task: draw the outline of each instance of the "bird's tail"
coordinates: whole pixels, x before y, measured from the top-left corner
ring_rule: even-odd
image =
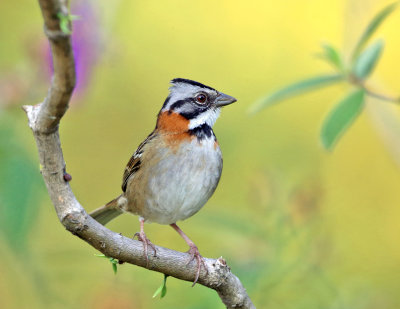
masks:
[[[109,202],[105,205],[95,210],[89,214],[90,216],[100,223],[104,225],[118,216],[124,212],[121,209],[119,203],[119,199],[123,196],[121,195]]]

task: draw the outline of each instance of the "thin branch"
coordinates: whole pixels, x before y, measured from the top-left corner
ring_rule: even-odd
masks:
[[[386,95],[377,93],[376,92],[371,90],[365,83],[365,81],[361,80],[354,75],[355,74],[350,74],[347,79],[349,83],[353,85],[361,88],[370,96],[383,101],[395,103],[400,103],[400,97],[390,97]]]
[[[54,73],[50,89],[43,103],[33,106],[24,106],[27,116],[37,144],[42,175],[50,197],[60,220],[67,230],[79,237],[107,256],[118,259],[121,263],[125,262],[146,268],[146,260],[143,255],[143,248],[141,243],[111,231],[90,217],[77,200],[73,193],[65,175],[65,165],[58,130],[59,123],[67,109],[75,83],[74,60],[71,47],[70,36],[61,31],[57,13],[68,14],[66,1],[58,0],[39,0],[45,24],[45,32],[51,44],[54,68]],[[200,275],[198,283],[215,290],[227,308],[255,308],[239,279],[231,272],[224,259],[220,258],[216,260],[205,258],[208,274],[203,270]],[[196,265],[194,261],[187,265],[190,255],[161,247],[157,247],[157,257],[149,256],[149,264],[148,269],[169,275],[182,280],[193,281],[195,275]]]
[[[44,31],[49,40],[51,48],[54,72],[50,89],[48,94],[41,106],[42,111],[39,114],[35,129],[44,132],[53,132],[57,127],[61,118],[66,111],[75,85],[75,67],[73,54],[69,35],[63,32],[60,27],[60,21],[58,17],[59,12],[67,16],[68,10],[66,1],[62,0],[39,0],[40,5],[44,22]]]
[[[379,94],[369,89],[364,85],[362,87],[368,95],[377,99],[384,101],[395,103],[399,104],[400,102],[400,97],[397,97],[397,98],[386,96],[388,95]]]

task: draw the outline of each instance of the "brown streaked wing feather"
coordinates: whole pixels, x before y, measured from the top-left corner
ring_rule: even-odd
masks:
[[[138,170],[139,170],[141,162],[140,158],[142,154],[143,150],[143,148],[150,140],[154,138],[155,134],[155,131],[153,131],[139,146],[135,152],[130,159],[126,167],[125,168],[123,176],[122,187],[123,192],[125,192],[129,178]]]

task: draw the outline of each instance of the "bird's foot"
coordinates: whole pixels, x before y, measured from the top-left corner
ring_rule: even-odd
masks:
[[[197,282],[198,281],[202,265],[207,274],[208,274],[208,270],[204,259],[200,254],[198,249],[197,246],[193,244],[194,245],[190,245],[190,248],[188,252],[190,254],[190,258],[187,264],[188,264],[194,260],[198,261],[197,262],[197,267],[195,279],[192,286],[193,287]]]
[[[139,241],[141,241],[143,244],[144,253],[146,260],[146,267],[150,266],[149,265],[148,250],[149,245],[153,250],[154,252],[154,258],[156,255],[156,248],[154,244],[147,238],[146,234],[142,231],[134,234],[133,238],[137,237]]]

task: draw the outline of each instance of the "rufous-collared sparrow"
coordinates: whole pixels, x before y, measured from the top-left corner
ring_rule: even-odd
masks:
[[[233,103],[236,99],[205,85],[188,79],[176,78],[171,81],[170,92],[158,115],[156,127],[152,133],[141,143],[129,161],[124,171],[121,195],[104,206],[92,212],[91,216],[99,222],[105,224],[122,213],[128,212],[139,216],[140,224],[140,233],[135,234],[143,243],[146,260],[149,245],[155,250],[154,245],[149,241],[144,232],[144,222],[154,222],[171,226],[181,235],[190,247],[190,261],[197,259],[197,270],[194,281],[196,283],[200,273],[201,265],[205,265],[197,247],[176,224],[177,221],[186,219],[198,212],[214,192],[218,184],[222,170],[222,156],[220,148],[212,128],[220,113],[221,107]]]

